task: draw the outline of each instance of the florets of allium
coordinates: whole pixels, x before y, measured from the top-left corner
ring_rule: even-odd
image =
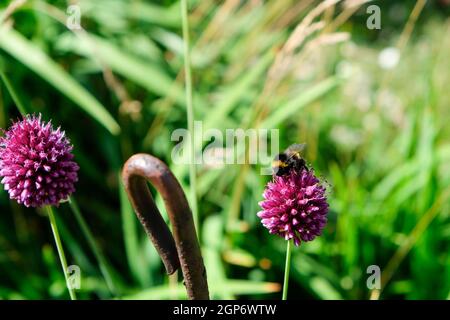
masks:
[[[264,200],[259,203],[263,210],[257,214],[262,220],[262,224],[268,229],[271,234],[276,234],[284,238],[289,241],[292,239],[297,246],[303,241],[310,241],[320,235],[327,221],[328,205],[325,192],[326,188],[314,174],[313,170],[303,170],[299,172],[291,169],[290,173],[282,176],[275,176],[273,181],[268,183],[263,194]]]
[[[56,205],[62,200],[67,199],[70,194],[75,191],[74,184],[77,180],[77,172],[79,167],[73,160],[72,147],[64,132],[58,128],[54,130],[50,122],[46,123],[42,121],[40,116],[27,116],[21,121],[15,122],[0,140],[0,171],[1,181],[11,198],[28,207],[40,207],[46,205]]]

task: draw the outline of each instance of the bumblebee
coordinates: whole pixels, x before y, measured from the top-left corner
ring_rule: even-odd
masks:
[[[294,144],[289,146],[285,151],[277,155],[274,159],[272,165],[273,174],[277,176],[282,176],[290,172],[291,168],[297,171],[300,171],[304,169],[309,171],[305,160],[301,156],[302,151],[306,148],[306,144]]]

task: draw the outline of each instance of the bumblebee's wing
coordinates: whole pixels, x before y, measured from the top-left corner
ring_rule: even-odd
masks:
[[[286,152],[296,152],[294,153],[302,152],[306,147],[306,143],[301,143],[303,144],[293,144],[289,146],[286,150]]]
[[[306,144],[304,143],[300,144],[293,144],[287,148],[285,152],[289,157],[290,158],[292,158],[294,155],[302,153],[305,149],[306,148]]]

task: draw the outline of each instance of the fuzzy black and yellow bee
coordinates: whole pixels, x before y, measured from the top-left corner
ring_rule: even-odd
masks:
[[[272,162],[272,166],[273,174],[278,176],[282,176],[289,173],[293,169],[297,171],[300,171],[304,169],[309,171],[306,161],[302,158],[301,154],[305,148],[307,144],[294,144],[289,146],[285,151],[277,155]]]

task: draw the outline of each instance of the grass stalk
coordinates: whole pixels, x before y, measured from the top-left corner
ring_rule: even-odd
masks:
[[[113,296],[117,296],[117,290],[114,284],[113,277],[111,276],[109,264],[106,259],[99,247],[82,214],[76,201],[73,197],[69,197],[69,203],[70,207],[81,229],[83,234],[87,241],[95,257],[98,262],[100,270],[104,278],[108,288]]]
[[[192,79],[191,68],[190,47],[189,32],[188,11],[187,0],[181,0],[181,5],[182,27],[184,47],[184,58],[185,80],[186,103],[187,109],[187,115],[188,129],[190,133],[190,162],[189,167],[191,208],[192,210],[194,222],[198,236],[200,233],[198,219],[198,209],[196,189],[196,179],[195,152],[194,121],[194,113],[192,93]]]
[[[0,64],[0,76],[5,85],[5,86],[9,93],[18,110],[21,114],[24,117],[27,113],[26,109],[24,104],[15,90],[11,82],[6,74],[2,69]]]

